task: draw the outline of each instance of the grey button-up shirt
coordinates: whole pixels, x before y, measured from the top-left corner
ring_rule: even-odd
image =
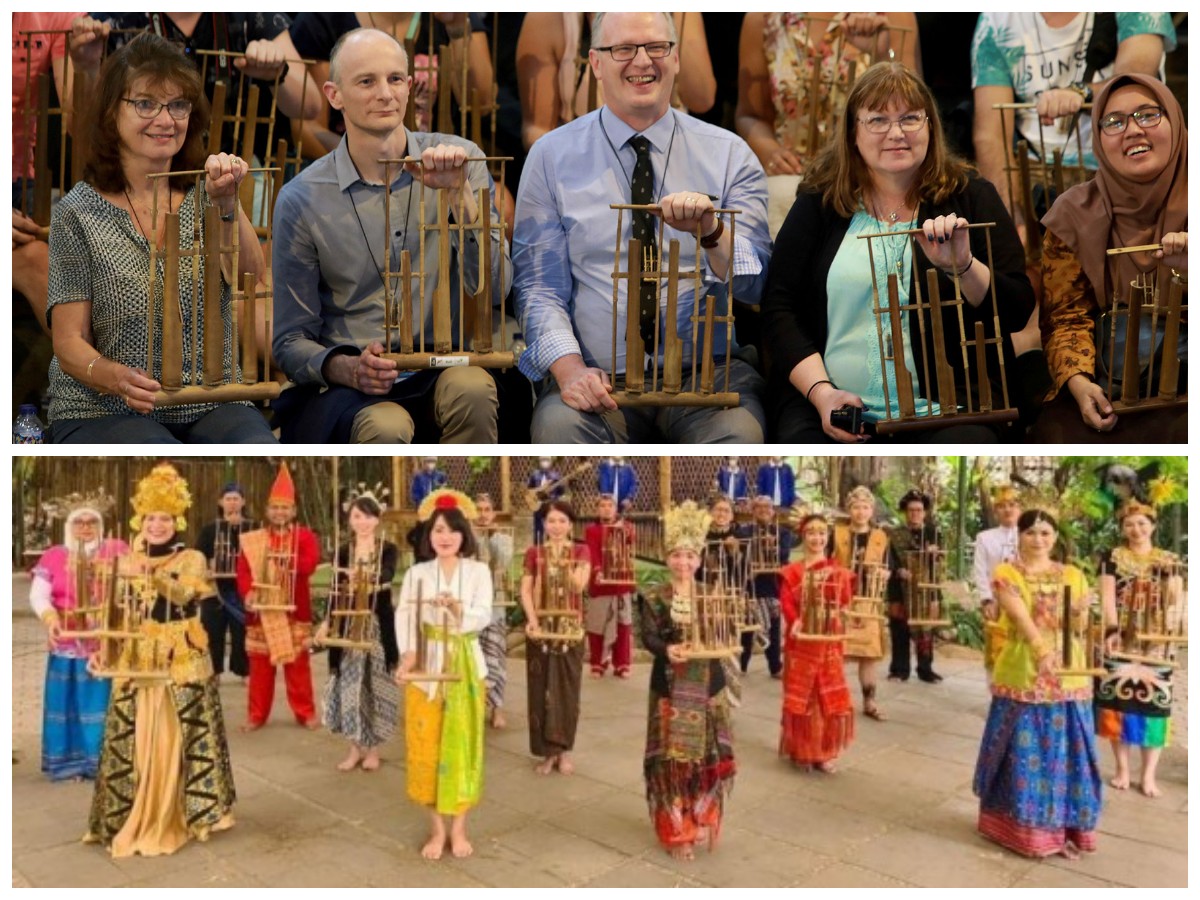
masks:
[[[330,352],[359,352],[374,340],[384,340],[384,185],[367,184],[359,177],[344,138],[334,151],[312,164],[281,189],[275,208],[273,256],[274,309],[273,352],[278,365],[296,384],[325,383],[321,368]],[[438,232],[427,230],[423,257],[420,249],[421,185],[400,168],[391,185],[391,269],[399,272],[401,251],[408,248],[412,257],[414,343],[419,341],[423,305],[427,347],[432,345],[432,301],[438,282]],[[458,234],[452,230],[450,278],[454,336],[458,334],[457,300],[460,276],[468,293],[478,289],[480,278],[479,232],[469,232],[460,248]],[[510,286],[511,268],[507,246],[494,227],[491,239],[493,307],[500,305]],[[407,156],[419,157],[424,149],[441,143],[465,146],[469,158],[485,154],[471,142],[453,135],[407,132]],[[483,162],[468,163],[468,177],[474,191],[493,184]],[[434,225],[437,214],[437,190],[424,189],[424,222]],[[426,276],[422,293],[417,275],[423,260]],[[500,220],[492,197],[492,223]],[[392,351],[398,350],[398,336],[393,332]]]

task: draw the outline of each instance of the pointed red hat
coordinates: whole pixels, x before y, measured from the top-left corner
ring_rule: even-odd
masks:
[[[296,501],[295,488],[293,480],[285,462],[281,462],[277,476],[270,490],[267,503],[287,503],[294,506]]]

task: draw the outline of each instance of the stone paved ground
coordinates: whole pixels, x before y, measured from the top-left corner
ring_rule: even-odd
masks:
[[[1107,792],[1098,853],[1082,861],[1030,861],[1007,853],[977,837],[971,779],[988,698],[979,660],[960,654],[939,659],[942,685],[882,685],[888,723],[857,719],[858,734],[835,777],[799,772],[776,758],[779,689],[756,658],[735,720],[739,773],[716,852],[687,863],[673,861],[658,848],[647,818],[641,776],[648,666],[637,666],[632,681],[585,681],[575,776],[538,777],[527,754],[523,662],[509,660],[509,730],[488,734],[484,800],[469,820],[476,856],[433,863],[418,858],[426,819],[404,796],[402,731],[386,748],[384,768],[376,774],[335,772],[345,745],[327,733],[310,733],[290,724],[279,684],[275,716],[268,728],[249,736],[231,729],[230,744],[238,792],[237,827],[203,844],[192,842],[172,857],[112,861],[99,847],[80,845],[91,795],[90,784],[50,784],[38,772],[43,655],[41,627],[27,615],[13,618],[13,844],[13,885],[73,887],[173,886],[402,886],[409,887],[564,886],[619,887],[669,886],[860,887],[889,886],[1158,887],[1187,885],[1186,714],[1176,717],[1178,744],[1166,752],[1161,771],[1165,797],[1153,802],[1135,793]],[[228,682],[220,688],[229,724],[243,720],[245,688]],[[1105,749],[1102,766],[1109,773],[1112,759]],[[325,663],[313,667],[323,682]]]

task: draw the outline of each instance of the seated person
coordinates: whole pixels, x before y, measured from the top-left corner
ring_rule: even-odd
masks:
[[[1129,71],[1158,75],[1165,52],[1175,49],[1175,34],[1169,13],[1017,12],[986,12],[979,15],[972,47],[972,86],[974,90],[974,145],[980,173],[994,184],[1023,234],[1024,218],[1005,173],[1006,151],[1014,142],[1014,118],[1017,137],[1027,140],[1034,155],[1043,147],[1048,162],[1056,149],[1063,151],[1063,163],[1070,167],[1079,163],[1079,149],[1074,133],[1068,126],[1085,102],[1091,102],[1092,84]],[[1080,117],[1084,167],[1096,169],[1087,112]],[[1003,121],[995,103],[1036,103],[1036,108],[1005,113]]]
[[[532,380],[544,380],[532,419],[535,443],[656,441],[760,443],[766,423],[758,393],[763,381],[750,365],[734,357],[728,390],[741,392],[741,405],[730,409],[665,407],[618,409],[609,392],[621,386],[626,366],[623,342],[612,360],[613,254],[616,217],[610,203],[659,203],[665,227],[663,242],[680,239],[680,271],[695,268],[696,228],[701,227],[705,293],[714,295],[719,316],[728,310],[724,281],[731,265],[736,299],[754,304],[761,293],[769,247],[765,216],[765,178],[749,147],[737,136],[669,108],[672,89],[680,65],[673,20],[664,13],[603,13],[596,16],[589,59],[595,76],[606,87],[605,106],[545,135],[531,150],[521,177],[513,247],[517,309],[527,345],[518,366]],[[677,322],[665,323],[683,339],[683,391],[695,390],[690,374],[693,350],[691,314],[699,308],[690,280],[680,279]],[[647,347],[654,347],[654,295],[639,311]],[[736,239],[712,211],[716,208],[737,208]],[[717,328],[713,356],[724,362],[726,330]],[[617,308],[617,334],[625,335],[627,309]],[[634,231],[634,217],[627,215],[622,247]],[[658,224],[647,214],[646,230],[656,234]],[[618,385],[608,383],[615,364]],[[629,364],[646,367],[645,358]]]
[[[417,424],[431,422],[441,433],[442,442],[494,443],[497,439],[497,388],[490,371],[473,365],[405,372],[380,354],[399,350],[398,334],[390,348],[384,348],[384,166],[379,160],[419,156],[424,165],[392,168],[390,255],[396,270],[402,250],[410,250],[414,271],[425,270],[423,298],[415,279],[411,309],[415,337],[425,310],[424,333],[432,335],[433,299],[438,287],[438,240],[420,240],[419,215],[428,225],[437,222],[436,188],[450,189],[451,220],[472,223],[479,217],[475,191],[492,185],[484,163],[465,161],[485,154],[471,142],[451,135],[409,133],[403,123],[410,85],[404,49],[391,34],[374,29],[355,29],[343,36],[331,51],[330,78],[323,88],[330,104],[344,115],[346,132],[338,146],[282,187],[276,207],[273,255],[275,324],[273,350],[279,365],[297,387],[285,392],[274,405],[284,442],[412,443]],[[462,247],[459,232],[451,232],[450,298],[458,298],[460,278],[469,294],[479,288],[480,249],[475,232],[469,232]],[[493,306],[507,293],[509,268],[506,248],[495,229],[491,239]],[[453,332],[457,334],[457,303],[452,301]],[[420,205],[421,181],[427,191],[426,203]]]
[[[1144,441],[1187,442],[1186,407],[1137,413],[1137,417],[1117,417],[1107,394],[1110,370],[1119,373],[1114,388],[1118,390],[1126,336],[1119,330],[1116,360],[1108,360],[1109,346],[1106,338],[1097,359],[1094,328],[1116,293],[1127,303],[1129,282],[1146,276],[1162,278],[1168,267],[1183,273],[1186,281],[1188,204],[1187,175],[1187,131],[1181,106],[1169,89],[1154,77],[1127,74],[1112,80],[1099,92],[1094,109],[1094,145],[1099,168],[1094,179],[1065,191],[1044,219],[1041,330],[1056,397],[1047,404],[1032,433],[1034,440],[1060,442]],[[1108,248],[1146,245],[1161,242],[1163,250],[1107,257]],[[1180,334],[1180,389],[1186,391],[1186,330]],[[1150,357],[1151,324],[1143,320],[1139,344],[1144,348],[1143,361]],[[1163,348],[1158,346],[1151,393],[1157,393]],[[1163,324],[1160,316],[1157,333],[1161,337]]]
[[[735,118],[736,131],[749,143],[768,174],[772,235],[776,234],[793,201],[800,178],[817,151],[831,137],[827,132],[850,85],[873,61],[894,57],[919,73],[920,69],[915,13],[864,13],[750,12],[743,18],[739,47],[738,97]],[[812,97],[813,67],[820,67],[818,97]],[[908,28],[909,33],[893,35],[889,26]]]
[[[914,281],[920,276],[923,296],[927,268],[936,266],[941,297],[954,297],[953,275],[957,273],[966,302],[960,309],[969,334],[978,320],[993,331],[987,231],[959,228],[971,221],[997,223],[990,236],[1001,331],[1019,330],[1033,310],[1034,297],[1015,230],[994,188],[947,151],[937,106],[926,85],[903,64],[878,62],[854,83],[834,142],[827,144],[807,171],[803,187],[776,240],[763,310],[764,328],[771,357],[776,439],[784,442],[857,441],[866,439],[831,425],[829,413],[846,405],[864,408],[866,418],[885,418],[885,380],[894,418],[898,413],[895,370],[881,363],[880,339],[873,307],[873,279],[885,304],[887,276],[896,273],[901,306],[915,299]],[[902,317],[904,358],[914,381],[918,412],[927,411],[925,397],[937,401],[935,384],[925,384],[925,329],[914,312]],[[998,438],[991,426],[961,424],[918,434],[918,440],[990,442]],[[947,361],[955,368],[958,398],[965,397],[958,323],[950,318],[944,331]],[[871,253],[859,235],[922,227],[925,235],[912,243],[907,236],[875,240]]]
[[[522,109],[522,138],[526,150],[544,134],[589,112],[590,77],[586,70],[581,72],[579,61],[593,41],[598,13],[572,12],[529,12],[523,20],[517,46],[518,84]],[[674,107],[699,114],[713,108],[717,89],[702,14],[696,11],[671,13],[679,43],[678,52],[681,64],[675,87]],[[605,103],[603,85],[596,84],[596,104]]]
[[[232,256],[223,254],[221,271],[194,276],[191,265],[180,265],[179,285],[182,313],[182,381],[189,385],[192,371],[203,371],[203,344],[192,340],[204,330],[204,277],[221,277],[221,317],[229,334],[232,315],[230,279],[263,272],[264,258],[255,231],[237,201],[239,185],[249,168],[245,161],[222,153],[205,157],[209,109],[197,71],[183,52],[164,39],[150,33],[133,39],[106,59],[81,128],[84,145],[93,148],[82,178],[53,211],[50,240],[49,311],[55,355],[50,366],[50,438],[54,443],[276,443],[262,415],[247,402],[156,407],[154,398],[163,377],[161,352],[147,360],[148,274],[151,242],[169,241],[187,249],[191,244],[196,208],[214,204],[220,213],[219,234],[208,238],[230,247],[236,227],[241,248],[238,273],[231,272]],[[193,176],[176,176],[158,188],[158,214],[178,213],[179,233],[165,234],[163,220],[154,223],[151,174],[202,168],[207,170],[203,193],[198,192]],[[227,339],[223,355],[225,378],[240,381],[232,359],[232,341]],[[155,279],[155,296],[161,296],[165,275],[161,261]]]

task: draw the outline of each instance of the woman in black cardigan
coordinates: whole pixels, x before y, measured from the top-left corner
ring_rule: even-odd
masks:
[[[884,376],[895,415],[896,394],[894,373],[883,371],[871,299],[872,280],[866,245],[871,242],[881,297],[885,298],[887,274],[897,272],[902,305],[915,296],[913,280],[931,265],[940,270],[939,287],[942,297],[953,297],[953,275],[958,275],[967,304],[962,308],[965,326],[971,334],[978,319],[994,337],[985,229],[964,230],[966,223],[993,221],[992,252],[1002,333],[1020,330],[1034,308],[1034,292],[1026,274],[1023,250],[1013,224],[994,187],[948,153],[934,98],[916,75],[899,63],[878,63],[857,80],[847,100],[842,127],[811,166],[802,189],[775,242],[763,314],[773,384],[775,439],[783,442],[860,441],[868,438],[831,425],[829,413],[844,406],[868,407],[866,418],[883,417]],[[909,312],[904,348],[909,371],[917,374],[916,396],[937,400],[936,384],[924,384],[923,350],[916,312]],[[985,425],[963,424],[920,432],[917,440],[980,442],[996,441],[997,431]],[[955,317],[945,324],[947,359],[954,368],[959,398],[966,389]],[[857,236],[919,227],[925,232],[911,243],[906,237],[859,240]],[[922,254],[914,261],[912,247],[919,246]]]

